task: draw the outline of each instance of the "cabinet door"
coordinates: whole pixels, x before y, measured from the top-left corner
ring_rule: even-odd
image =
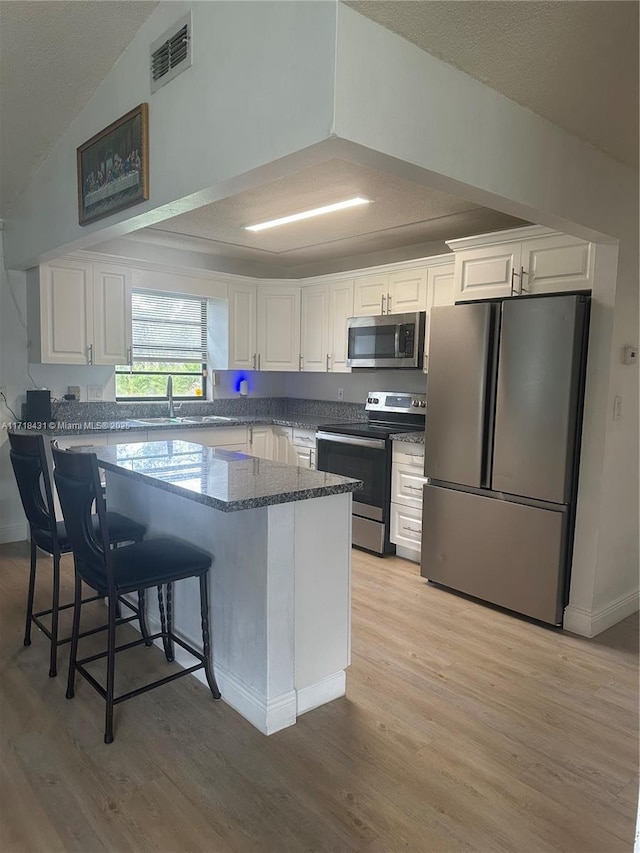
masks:
[[[386,313],[386,303],[389,285],[389,276],[385,274],[356,280],[354,290],[354,312],[353,316],[373,316]]]
[[[354,316],[354,284],[352,280],[343,282],[336,282],[329,285],[329,352],[330,356],[329,367],[331,372],[351,372],[351,368],[347,364],[347,319]]]
[[[268,371],[298,371],[300,350],[300,288],[277,288],[266,285],[257,285],[257,330],[258,352],[258,369]]]
[[[329,289],[327,285],[319,285],[302,288],[301,299],[301,360],[300,369],[306,372],[314,371],[323,372],[329,370]]]
[[[524,270],[522,285],[522,293],[548,293],[577,290],[592,289],[593,281],[594,254],[592,244],[567,235],[558,235],[535,239],[523,242],[521,264]]]
[[[253,456],[260,458],[272,460],[273,456],[273,433],[271,427],[253,426],[249,428],[249,442],[248,453]]]
[[[293,464],[298,467],[307,468],[312,468],[311,457],[312,452],[310,448],[294,447],[293,450]]]
[[[399,464],[394,462],[392,469],[392,493],[391,500],[396,503],[415,507],[419,509],[422,507],[422,497],[423,489],[426,479],[421,474],[421,470],[417,469],[413,465]]]
[[[256,369],[257,350],[256,339],[256,289],[254,285],[238,284],[229,284],[228,288],[229,310],[229,369]]]
[[[390,541],[396,545],[417,553],[415,561],[419,561],[422,538],[422,509],[391,503],[391,530]]]
[[[94,346],[93,355],[95,364],[122,365],[131,363],[131,287],[132,275],[131,270],[119,266],[93,265],[93,330]]]
[[[431,309],[435,307],[453,305],[455,301],[454,262],[433,267],[427,270],[427,314],[425,332],[425,340],[423,370],[428,373],[428,356],[430,329]]]
[[[520,269],[521,255],[521,243],[507,243],[467,249],[455,253],[455,301],[461,301],[500,297],[509,297],[512,293],[512,272]]]
[[[93,363],[93,306],[92,265],[70,260],[68,263],[41,266],[40,292],[41,362],[46,363],[75,364]]]
[[[393,273],[389,277],[389,287],[386,308],[386,312],[392,314],[426,310],[427,304],[427,269]]]
[[[272,429],[273,435],[273,445],[272,458],[274,461],[281,462],[285,464],[290,464],[292,455],[291,448],[292,448],[291,439],[292,441],[291,428],[281,427],[275,427]]]

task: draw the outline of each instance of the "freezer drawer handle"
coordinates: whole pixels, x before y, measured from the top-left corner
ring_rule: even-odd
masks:
[[[402,528],[403,530],[417,534],[421,534],[422,532],[421,527],[420,529],[416,529],[409,526],[403,525]]]
[[[361,438],[357,437],[340,434],[335,434],[319,431],[315,434],[317,439],[336,443],[352,445],[384,450],[385,446],[384,440],[378,439]]]

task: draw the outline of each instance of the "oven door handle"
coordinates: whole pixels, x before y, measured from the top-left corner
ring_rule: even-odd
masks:
[[[316,434],[316,439],[338,443],[365,447],[384,450],[386,445],[384,439],[363,438],[347,435],[330,433],[319,431]]]

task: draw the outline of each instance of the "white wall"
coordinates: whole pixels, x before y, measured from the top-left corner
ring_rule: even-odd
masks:
[[[594,291],[577,526],[568,624],[579,633],[593,634],[638,608],[638,369],[621,365],[620,352],[625,344],[638,344],[638,178],[637,174],[473,79],[411,45],[341,4],[338,9],[334,134],[353,144],[353,158],[564,232],[613,245],[612,252],[605,247]],[[617,423],[612,419],[614,395],[624,397],[624,417]],[[617,278],[614,271],[617,248]]]
[[[342,388],[344,392],[343,398],[345,402],[364,404],[368,391],[395,391],[415,393],[426,393],[426,375],[418,370],[361,370],[350,373],[283,373],[285,397],[334,401],[339,400],[338,389]]]
[[[264,181],[264,176],[249,173],[328,137],[332,117],[336,5],[329,2],[267,2],[224,2],[160,3],[8,213],[6,249],[7,268],[25,268],[69,251],[120,235]],[[150,200],[84,228],[78,225],[76,186],[76,147],[144,100],[149,102]],[[193,21],[193,66],[150,97],[149,76],[149,45],[191,8]],[[277,167],[270,167],[270,175],[277,178]]]

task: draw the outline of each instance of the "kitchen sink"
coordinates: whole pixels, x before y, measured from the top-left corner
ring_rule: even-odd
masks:
[[[138,419],[132,419],[134,423],[147,426],[158,425],[169,425],[181,423],[184,419],[173,417],[154,417],[156,418]]]
[[[189,424],[213,423],[220,422],[238,420],[234,417],[214,415],[206,415],[202,416],[183,417],[179,419],[181,422]]]

